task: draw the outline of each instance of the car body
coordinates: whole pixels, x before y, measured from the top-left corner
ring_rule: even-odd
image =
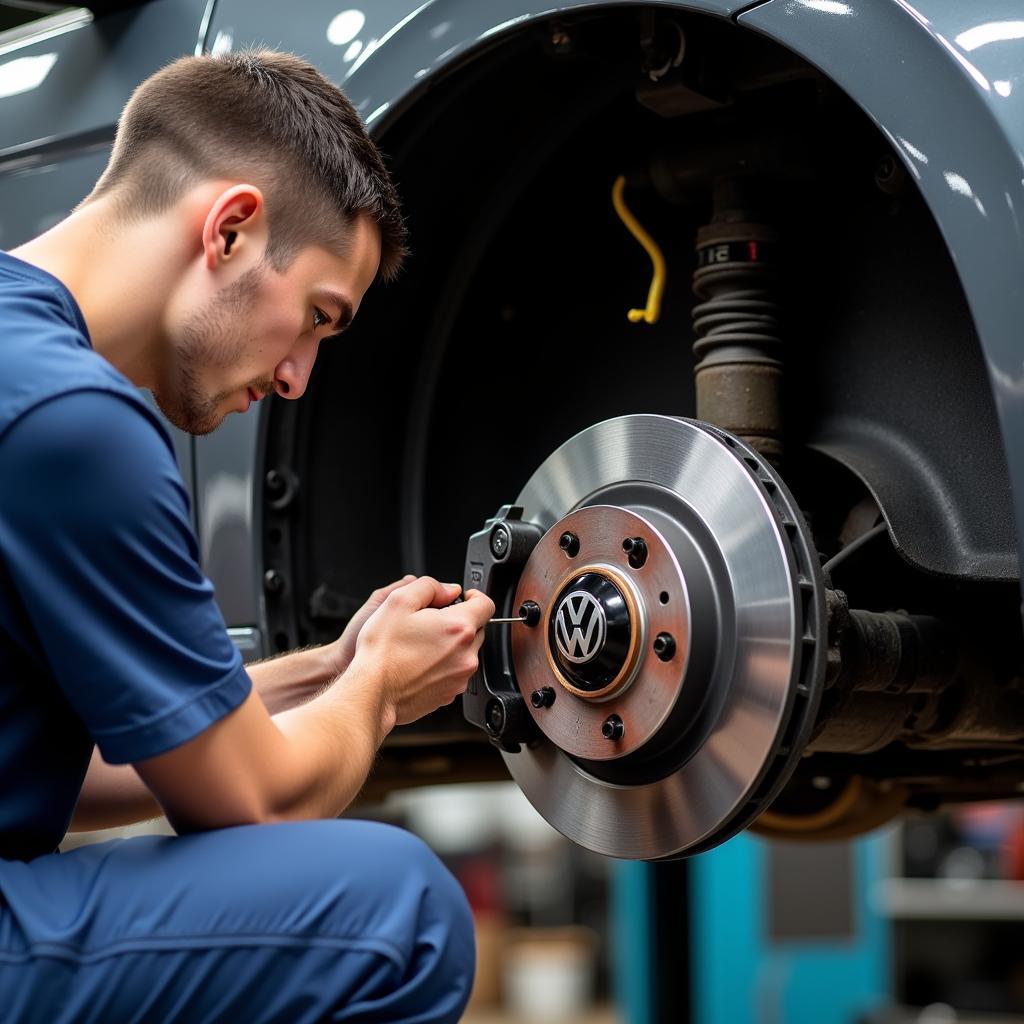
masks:
[[[523,484],[550,451],[591,424],[628,413],[694,416],[688,315],[694,232],[707,217],[710,186],[700,160],[728,161],[771,182],[776,216],[790,237],[784,302],[792,314],[783,405],[793,459],[782,472],[803,507],[834,540],[873,502],[899,559],[854,582],[850,598],[878,611],[912,607],[955,621],[1000,655],[1000,683],[991,664],[958,685],[960,717],[994,692],[1018,694],[1020,642],[1019,556],[1024,525],[1024,172],[1024,23],[1013,0],[696,0],[688,3],[389,0],[345,10],[323,0],[285,6],[229,0],[158,0],[95,17],[73,11],[0,38],[0,246],[11,247],[59,219],[88,191],[105,162],[119,111],[137,83],[175,56],[265,44],[304,54],[345,90],[390,160],[409,217],[414,255],[397,284],[372,290],[347,341],[324,353],[304,401],[264,403],[205,438],[174,437],[183,474],[191,489],[203,560],[230,629],[251,657],[332,636],[372,588],[407,571],[461,577],[467,537]],[[843,752],[877,759],[879,775],[918,777],[899,807],[1014,793],[1024,760],[1024,736],[1013,708],[1002,733],[971,742],[921,740],[921,750],[947,757],[928,769],[940,783],[920,783],[915,741],[900,740],[910,760],[882,762],[873,742]],[[500,776],[505,769],[484,736],[451,708],[393,736],[375,776],[377,786]],[[641,218],[664,245],[671,271],[660,325],[636,325],[621,315],[647,288],[647,263],[612,214],[608,192],[617,173],[626,174]],[[964,766],[982,749],[1009,752],[1009,767],[982,782]]]

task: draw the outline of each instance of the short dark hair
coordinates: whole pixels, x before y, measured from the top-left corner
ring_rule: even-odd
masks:
[[[345,251],[346,227],[356,216],[367,215],[377,224],[381,237],[381,276],[393,278],[406,254],[406,232],[398,197],[380,153],[345,94],[312,65],[293,54],[261,49],[178,59],[137,86],[119,121],[109,164],[88,199],[114,193],[125,216],[145,216],[165,211],[196,183],[213,178],[247,176],[265,192],[269,234],[266,258],[278,271],[285,268],[303,246],[319,242],[333,251]]]

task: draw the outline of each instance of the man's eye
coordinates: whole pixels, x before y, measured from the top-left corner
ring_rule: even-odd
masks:
[[[314,306],[313,328],[314,332],[318,328],[326,324],[330,323],[330,318],[320,309]]]

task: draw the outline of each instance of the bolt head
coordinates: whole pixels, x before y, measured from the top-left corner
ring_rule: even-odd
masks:
[[[499,525],[494,530],[491,535],[490,542],[490,546],[492,553],[495,557],[502,558],[509,550],[511,538],[506,527]]]
[[[518,613],[523,620],[525,625],[529,627],[535,627],[539,624],[541,616],[541,608],[535,601],[526,601],[520,607]]]
[[[624,733],[624,724],[618,715],[612,714],[605,721],[602,726],[602,735],[607,739],[613,741],[617,741],[621,739]]]
[[[486,714],[486,721],[489,731],[494,735],[499,735],[504,728],[506,720],[505,709],[499,700],[493,700],[488,703]]]
[[[641,568],[646,562],[648,555],[648,551],[646,543],[644,539],[640,537],[631,537],[624,540],[622,544],[622,549],[628,556],[628,561],[631,567],[635,569]]]
[[[652,646],[654,652],[659,659],[663,661],[669,661],[673,657],[676,650],[676,643],[673,637],[669,634],[664,632],[658,634],[654,641]]]
[[[556,697],[555,690],[551,687],[543,687],[531,693],[531,704],[536,709],[548,708],[552,706]]]

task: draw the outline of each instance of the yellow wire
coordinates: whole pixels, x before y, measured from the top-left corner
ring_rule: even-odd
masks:
[[[653,275],[648,294],[646,309],[630,309],[626,317],[632,322],[656,323],[659,317],[664,286],[666,269],[664,257],[658,245],[638,221],[626,205],[623,196],[625,181],[624,176],[619,176],[614,183],[612,191],[612,202],[616,212],[625,226],[647,252],[653,265]]]

